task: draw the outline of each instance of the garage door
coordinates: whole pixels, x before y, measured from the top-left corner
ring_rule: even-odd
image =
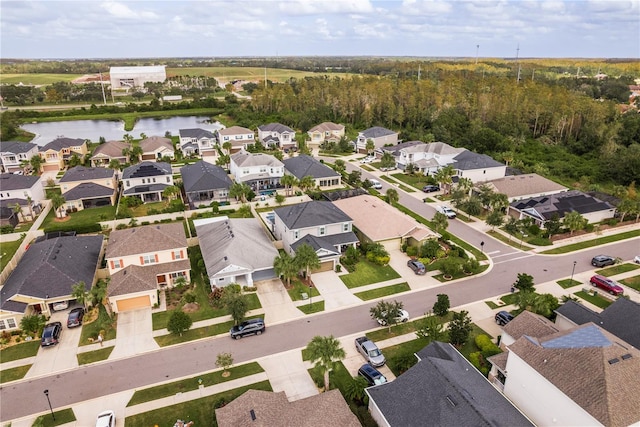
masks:
[[[118,312],[132,310],[142,308],[151,307],[151,303],[149,295],[142,296],[128,299],[119,300],[116,302],[117,306]]]
[[[267,280],[271,279],[276,278],[276,275],[273,268],[263,270],[254,272],[252,275],[252,278],[254,282],[263,280]]]
[[[324,261],[326,262],[322,262],[319,269],[311,271],[314,272],[319,272],[332,271],[333,269],[333,261]]]
[[[49,171],[57,171],[59,170],[59,166],[57,165],[43,165],[42,168],[42,170],[46,172]]]

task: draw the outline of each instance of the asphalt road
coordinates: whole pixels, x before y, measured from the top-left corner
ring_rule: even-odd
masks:
[[[268,326],[266,334],[235,341],[226,336],[191,342],[124,359],[99,363],[0,387],[0,421],[6,421],[49,410],[47,402],[41,393],[48,388],[52,407],[63,407],[102,396],[216,369],[215,362],[216,355],[221,352],[232,352],[236,364],[261,357],[305,346],[316,335],[344,336],[371,329],[375,326],[368,313],[372,303],[328,313],[323,313],[281,324]],[[495,262],[493,268],[485,274],[436,288],[427,289],[397,296],[410,313],[424,313],[431,309],[438,293],[447,293],[453,307],[508,293],[518,273],[524,272],[532,275],[537,284],[569,276],[576,260],[575,274],[591,270],[590,258],[602,252],[624,259],[631,259],[640,252],[640,239],[636,238],[608,245],[606,249],[596,248],[562,256],[547,256],[524,253],[489,237],[458,220],[451,220],[449,228],[450,232],[478,247],[481,241],[485,242],[484,251],[493,255]],[[431,218],[435,210],[418,200],[399,191],[402,204],[427,218]],[[383,181],[383,193],[389,185]]]

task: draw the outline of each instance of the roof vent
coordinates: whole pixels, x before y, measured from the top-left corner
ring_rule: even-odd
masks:
[[[447,395],[446,398],[450,405],[454,407],[457,406],[457,402],[453,399],[451,395]]]
[[[234,234],[232,232],[231,234],[231,238],[234,238]]]
[[[626,353],[628,354],[625,354],[621,356],[622,360],[627,360],[633,357],[630,353]]]
[[[250,411],[250,415],[253,422],[254,421],[256,420],[256,415],[254,410],[252,408]]]
[[[608,360],[608,362],[611,366],[612,365],[619,362],[620,360],[618,358],[615,358]]]
[[[224,261],[226,261],[228,260],[227,256],[224,256],[223,260],[224,258]]]

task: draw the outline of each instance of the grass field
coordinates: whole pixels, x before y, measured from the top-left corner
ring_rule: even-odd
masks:
[[[596,274],[602,275],[607,277],[635,270],[640,269],[640,265],[636,264],[628,263],[624,263],[626,264],[621,264],[598,270],[595,271]]]
[[[24,378],[24,377],[31,367],[33,365],[29,364],[28,365],[24,365],[0,371],[0,384],[17,380]]]
[[[12,258],[20,245],[23,239],[22,238],[18,240],[11,242],[4,242],[0,244],[0,271],[2,271]]]
[[[62,81],[66,82],[70,82],[73,80],[82,76],[77,74],[2,74],[2,83],[7,85],[23,83],[25,85],[46,85]]]
[[[640,291],[640,275],[636,276],[635,276],[621,280],[620,282],[625,285],[634,289],[638,291]]]
[[[405,282],[393,285],[374,289],[367,291],[357,293],[354,295],[365,301],[398,293],[409,291],[410,289],[409,285]]]
[[[580,292],[573,293],[580,298],[600,308],[604,309],[611,305],[611,301],[602,297],[597,293],[595,295],[582,291],[578,291]]]
[[[340,278],[348,288],[353,288],[398,278],[401,276],[390,266],[380,266],[366,260],[362,260],[357,263],[355,272],[340,276]]]
[[[40,348],[40,343],[39,339],[10,346],[0,350],[0,359],[3,363],[21,359],[35,356]]]

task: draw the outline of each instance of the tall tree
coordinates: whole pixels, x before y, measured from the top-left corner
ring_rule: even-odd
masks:
[[[30,164],[36,174],[40,174],[42,165],[44,162],[43,158],[38,155],[34,155],[29,161]]]
[[[563,223],[570,231],[570,236],[576,231],[583,229],[588,221],[577,211],[571,211],[564,215]]]
[[[497,210],[492,210],[489,214],[486,219],[486,223],[492,227],[492,231],[496,226],[499,227],[504,223],[504,215],[501,211]]]
[[[401,310],[403,309],[403,303],[396,300],[389,302],[381,300],[374,306],[370,308],[370,314],[373,319],[380,322],[384,327],[384,325],[388,326],[388,330],[390,333],[391,326],[395,325],[397,321],[401,314]]]
[[[236,183],[231,184],[228,195],[233,198],[243,203],[247,203],[247,198],[251,189],[246,183]]]
[[[72,285],[72,289],[71,296],[76,299],[77,302],[81,304],[87,309],[87,303],[90,297],[89,291],[87,291],[85,282],[83,280]]]
[[[392,205],[398,203],[399,199],[399,195],[397,190],[393,188],[389,188],[386,192],[386,198],[388,203]]]
[[[371,155],[373,152],[375,148],[375,144],[373,140],[371,139],[367,139],[365,147],[368,154]]]
[[[519,291],[530,292],[534,291],[534,279],[531,275],[524,273],[517,273],[517,279],[514,283],[513,286],[519,290]]]
[[[451,189],[452,178],[455,173],[455,171],[452,165],[448,165],[439,169],[434,175],[434,177],[439,184],[443,190],[445,194],[450,193]]]
[[[22,208],[19,203],[15,203],[12,207],[12,210],[18,217],[19,220],[21,215],[22,217],[22,221],[24,221],[24,216],[22,212]]]
[[[61,194],[53,194],[51,198],[52,204],[55,212],[56,211],[59,215],[59,217],[62,217],[62,213],[60,208],[63,206],[66,200],[65,199]]]
[[[396,163],[395,158],[392,154],[386,151],[385,151],[382,156],[380,162],[380,167],[381,169],[385,169],[387,170],[394,167]]]
[[[442,317],[446,316],[448,314],[450,306],[450,302],[449,298],[447,294],[438,294],[437,299],[432,308],[435,315]]]
[[[445,330],[443,325],[437,317],[433,315],[429,315],[418,322],[418,325],[416,330],[416,334],[419,338],[426,339],[428,344],[434,341],[444,341],[447,334]]]
[[[448,228],[449,223],[448,219],[446,215],[440,212],[435,212],[433,219],[432,217],[432,222],[437,232],[441,234]]]
[[[169,318],[167,324],[167,330],[171,333],[177,335],[182,336],[182,333],[190,329],[193,323],[193,321],[189,315],[181,310],[177,309],[172,312]]]
[[[310,270],[318,269],[320,266],[320,261],[318,256],[315,250],[309,245],[305,243],[301,245],[297,248],[295,253],[294,262],[298,268],[305,271],[305,277],[310,278]]]
[[[334,169],[341,174],[346,170],[346,166],[345,161],[341,159],[337,159],[334,164]]]
[[[290,174],[286,174],[280,179],[280,183],[285,186],[285,192],[287,196],[291,196],[293,186],[297,185],[297,180],[295,176]]]
[[[162,193],[162,197],[166,199],[167,201],[167,205],[175,198],[178,193],[179,195],[179,189],[176,185],[166,186]]]
[[[227,156],[231,154],[232,145],[231,141],[226,141],[222,144],[222,148],[226,151]]]
[[[473,183],[470,178],[464,177],[460,177],[456,186],[456,188],[457,188],[464,191],[465,196],[469,195],[470,192],[473,187]]]
[[[242,293],[239,287],[231,286],[227,286],[224,291],[224,294],[222,300],[226,308],[229,315],[231,315],[235,325],[237,325],[244,321],[246,314],[249,309],[249,301],[247,295]]]
[[[346,354],[344,350],[341,346],[340,341],[331,335],[326,337],[320,336],[315,336],[307,346],[307,353],[312,363],[322,372],[324,379],[324,389],[325,391],[329,390],[329,372],[334,369],[336,363],[346,357]]]
[[[316,185],[315,179],[310,175],[305,176],[299,180],[298,184],[299,188],[303,191],[306,191],[314,188]]]
[[[274,259],[274,263],[273,265],[275,273],[286,281],[287,286],[289,286],[292,278],[295,278],[298,272],[298,267],[291,256],[285,252],[281,252],[279,256]]]
[[[468,340],[472,327],[471,321],[467,311],[463,310],[459,312],[453,312],[453,316],[451,321],[448,326],[449,339],[451,343],[458,348],[461,348]]]

